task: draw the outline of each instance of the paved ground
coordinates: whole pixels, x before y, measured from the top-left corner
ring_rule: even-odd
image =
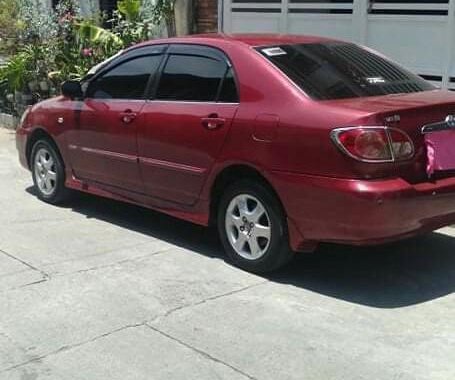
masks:
[[[64,207],[52,207],[37,200],[33,194],[29,174],[18,166],[12,133],[0,129],[0,380],[78,379],[82,380],[217,379],[288,379],[449,380],[455,378],[455,230],[450,228],[418,239],[374,249],[358,249],[324,245],[314,256],[302,255],[283,271],[270,277],[253,276],[225,264],[213,232],[136,207],[84,195]]]

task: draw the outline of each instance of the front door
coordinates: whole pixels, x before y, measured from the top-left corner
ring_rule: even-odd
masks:
[[[70,135],[69,148],[74,175],[79,179],[91,181],[132,191],[143,192],[143,184],[138,163],[137,148],[137,131],[144,117],[143,112],[147,87],[151,73],[156,72],[163,55],[140,55],[136,51],[130,59],[128,55],[122,56],[119,63],[93,79],[88,86],[85,97],[78,111],[75,111],[78,128]]]
[[[225,56],[221,52],[211,48],[194,45],[174,45],[169,48],[167,60],[162,72],[154,98],[147,103],[143,110],[144,120],[138,132],[138,155],[146,193],[155,198],[187,205],[193,204],[198,198],[205,181],[222,147],[238,107],[237,93],[232,69]]]

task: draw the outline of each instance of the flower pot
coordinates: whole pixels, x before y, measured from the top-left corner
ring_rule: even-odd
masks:
[[[20,103],[22,101],[22,97],[23,93],[20,91],[15,91],[14,94],[14,100],[16,103]]]
[[[22,103],[25,105],[29,105],[33,103],[33,96],[30,94],[23,94],[22,97]]]
[[[39,90],[39,82],[37,80],[33,80],[29,82],[28,83],[28,87],[30,90],[30,91],[34,92]]]
[[[44,92],[50,91],[49,90],[49,85],[47,81],[40,81],[39,84],[40,90]]]

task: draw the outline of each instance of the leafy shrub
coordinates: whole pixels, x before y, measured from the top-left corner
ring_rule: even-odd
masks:
[[[51,11],[38,0],[0,0],[0,7],[8,3],[9,14],[15,13],[14,33],[16,52],[10,57],[6,66],[0,69],[0,83],[11,92],[21,92],[31,94],[35,100],[46,98],[58,92],[63,81],[70,79],[80,79],[85,76],[89,69],[126,47],[138,42],[152,38],[159,34],[161,21],[169,19],[169,15],[159,16],[159,4],[171,4],[169,0],[160,0],[153,6],[153,0],[120,0],[111,20],[107,20],[101,15],[82,16],[77,0],[61,0],[55,10]],[[101,27],[107,21],[111,27],[111,31]],[[0,97],[5,104],[5,95],[0,93]],[[0,13],[0,27],[2,20],[3,13]]]

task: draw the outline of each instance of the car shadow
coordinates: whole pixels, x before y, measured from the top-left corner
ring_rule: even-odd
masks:
[[[311,254],[298,254],[290,264],[277,272],[262,276],[272,281],[295,286],[354,303],[380,308],[397,308],[425,302],[450,294],[455,291],[455,238],[436,232],[427,235],[391,244],[372,247],[356,247],[331,244],[321,244],[317,251]],[[86,194],[80,193],[65,206],[89,218],[96,218],[153,237],[206,256],[224,258],[223,251],[215,230],[191,224],[148,209]],[[34,194],[33,188],[27,188],[28,192]]]

